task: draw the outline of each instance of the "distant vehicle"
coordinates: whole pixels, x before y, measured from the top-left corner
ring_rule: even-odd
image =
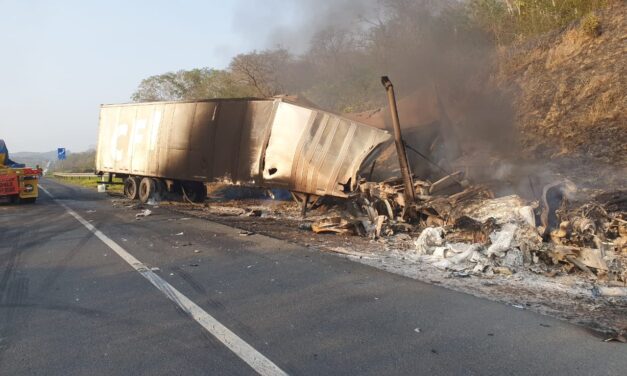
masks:
[[[206,182],[221,181],[270,188],[284,188],[304,198],[325,196],[348,197],[356,188],[359,182],[358,173],[364,161],[379,151],[377,147],[390,138],[388,132],[334,114],[273,97],[272,99],[223,99],[192,101],[139,103],[101,106],[95,173],[124,178],[124,192],[127,197],[147,202],[152,197],[167,192],[180,192],[196,203],[206,198]]]
[[[15,203],[34,203],[38,196],[38,182],[41,170],[26,167],[25,165],[14,162],[9,158],[8,150],[4,141],[0,139],[0,199]]]

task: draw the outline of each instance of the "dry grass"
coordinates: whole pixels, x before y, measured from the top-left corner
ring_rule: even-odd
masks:
[[[592,12],[620,2],[620,0],[520,0],[509,2],[494,0],[470,0],[469,6],[473,19],[486,31],[492,35],[498,44],[504,45],[519,41],[554,30],[564,28],[572,22],[586,15],[583,26],[587,33],[591,35],[597,35],[601,30],[599,21]]]
[[[624,42],[627,37],[626,21],[627,17],[627,5],[623,3],[590,15],[559,33],[551,33],[541,37],[536,43],[519,44],[499,51],[499,85],[515,93],[516,119],[522,144],[529,156],[544,158],[563,156],[578,158],[583,157],[623,167],[627,162],[627,95],[627,64],[624,57],[627,52]],[[602,25],[602,33],[592,36],[587,32],[595,30]]]

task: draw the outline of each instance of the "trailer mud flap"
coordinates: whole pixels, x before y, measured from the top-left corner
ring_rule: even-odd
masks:
[[[16,176],[12,174],[8,175],[0,175],[0,195],[11,195],[19,193],[18,181]]]

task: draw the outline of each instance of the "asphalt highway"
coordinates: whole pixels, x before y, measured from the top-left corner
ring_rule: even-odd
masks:
[[[332,255],[257,234],[245,235],[239,230],[205,220],[185,217],[162,208],[152,208],[151,215],[136,220],[137,209],[114,207],[109,196],[43,179],[41,197],[35,205],[0,205],[0,375],[240,375],[263,374],[324,375],[624,375],[627,369],[627,346],[617,343],[605,343],[586,329],[522,309],[477,298],[382,271]]]

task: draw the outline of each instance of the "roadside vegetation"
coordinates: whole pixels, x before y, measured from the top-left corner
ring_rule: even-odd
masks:
[[[463,84],[454,73],[478,69],[475,65],[479,66],[489,64],[485,57],[490,50],[524,40],[549,31],[563,28],[573,21],[585,16],[585,28],[593,33],[599,30],[598,19],[591,13],[616,1],[606,0],[470,0],[466,1],[396,0],[374,1],[370,14],[353,14],[354,22],[338,25],[331,24],[318,30],[311,39],[301,41],[309,47],[305,53],[297,55],[282,47],[273,49],[243,53],[234,57],[226,69],[201,68],[171,72],[145,78],[132,96],[132,101],[181,100],[240,97],[268,97],[285,93],[299,94],[327,109],[343,112],[356,112],[374,108],[381,104],[379,77],[384,72],[403,81],[404,86],[415,87],[432,80],[442,86],[453,78],[457,84]]]
[[[505,45],[515,41],[521,41],[533,36],[564,27],[575,20],[585,17],[591,21],[594,17],[592,12],[618,1],[606,0],[471,0],[468,5],[470,19],[494,38],[495,42],[501,45]]]
[[[67,159],[62,161],[56,159],[50,167],[49,173],[59,172],[80,173],[93,173],[95,169],[95,164],[96,150],[90,150],[83,152],[67,152]]]
[[[97,182],[100,181],[100,177],[94,176],[72,176],[66,177],[53,175],[56,173],[94,173],[95,169],[95,164],[96,150],[89,150],[87,151],[74,153],[70,151],[67,155],[67,159],[62,161],[56,160],[50,167],[47,177],[58,181],[62,183],[93,189],[97,189]],[[121,193],[123,190],[123,185],[107,185],[107,191]],[[114,179],[114,182],[122,183],[122,179]]]
[[[144,79],[131,97],[135,101],[178,100],[239,97],[266,97],[289,94],[291,99],[336,112],[363,115],[386,105],[379,78],[385,73],[395,82],[398,97],[418,106],[423,117],[418,125],[434,121],[428,113],[437,113],[435,97],[441,99],[459,138],[471,149],[486,142],[504,158],[542,160],[557,158],[625,165],[627,158],[627,134],[624,130],[626,107],[625,97],[627,68],[622,54],[627,4],[620,0],[372,0],[336,9],[333,17],[343,21],[320,24],[313,18],[308,26],[316,31],[300,41],[308,49],[298,55],[283,47],[242,53],[234,57],[226,69],[201,68],[161,74]],[[364,11],[364,4],[370,4],[370,11]]]
[[[48,176],[48,177],[61,183],[74,185],[85,188],[93,189],[97,189],[97,184],[100,180],[100,178],[96,176],[90,177],[62,177],[52,175]],[[107,185],[107,191],[110,192],[123,193],[123,185]],[[114,182],[122,183],[124,181],[121,179],[114,179]]]

